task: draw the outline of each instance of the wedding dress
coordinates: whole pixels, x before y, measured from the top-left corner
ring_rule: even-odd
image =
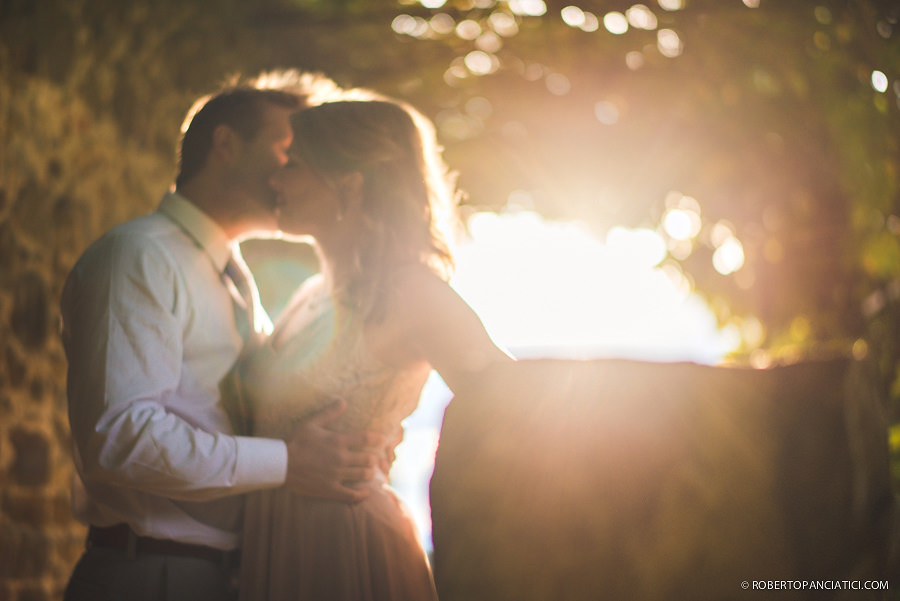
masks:
[[[240,600],[255,601],[317,600],[375,601],[436,600],[432,575],[411,514],[387,482],[387,476],[379,471],[366,500],[353,504],[297,496],[283,488],[249,494],[246,503],[240,588]],[[328,287],[320,275],[306,281],[279,317],[272,336],[245,359],[239,372],[244,395],[252,410],[255,436],[288,438],[299,421],[341,397],[349,406],[336,423],[337,430],[348,431],[366,429],[392,435],[399,431],[400,422],[414,410],[430,368],[424,364],[405,370],[386,366],[370,353],[365,343],[362,324],[330,298]]]

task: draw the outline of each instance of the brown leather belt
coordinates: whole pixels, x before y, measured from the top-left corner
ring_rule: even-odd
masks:
[[[139,536],[126,524],[120,524],[108,527],[90,526],[88,536],[88,546],[111,548],[123,551],[133,556],[140,553],[196,558],[212,562],[229,569],[237,565],[240,551],[225,551],[206,546],[182,543],[175,541]]]

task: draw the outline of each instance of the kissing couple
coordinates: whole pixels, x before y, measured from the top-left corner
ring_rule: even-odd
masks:
[[[493,343],[476,314],[447,284],[453,262],[441,219],[453,212],[457,195],[429,121],[406,103],[366,91],[343,91],[316,74],[287,73],[233,84],[198,102],[188,115],[180,143],[178,176],[155,212],[116,226],[91,245],[73,268],[62,294],[63,339],[68,361],[67,392],[77,478],[74,493],[76,517],[89,526],[87,546],[71,577],[64,599],[240,600],[424,600],[436,598],[430,567],[409,512],[387,481],[393,450],[402,435],[401,421],[413,411],[432,368],[455,390],[490,365],[513,360]],[[321,272],[303,283],[272,324],[238,246],[242,239],[274,235],[309,240],[319,255]]]

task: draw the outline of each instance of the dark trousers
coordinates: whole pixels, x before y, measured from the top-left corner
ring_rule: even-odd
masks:
[[[64,601],[234,601],[238,595],[233,585],[234,566],[225,566],[205,559],[145,553],[130,554],[123,550],[100,547],[94,547],[87,550],[76,565],[65,592]]]

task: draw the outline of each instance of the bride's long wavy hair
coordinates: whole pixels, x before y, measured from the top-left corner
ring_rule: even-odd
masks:
[[[326,180],[355,171],[363,175],[361,207],[364,230],[351,254],[353,274],[347,292],[349,299],[366,320],[377,319],[383,314],[384,303],[392,291],[392,279],[400,267],[416,263],[425,265],[446,281],[454,268],[448,237],[456,223],[456,209],[459,199],[454,177],[444,164],[432,123],[414,108],[400,101],[379,98],[375,100],[357,100],[328,102],[296,113],[292,118],[294,133],[293,150]]]

